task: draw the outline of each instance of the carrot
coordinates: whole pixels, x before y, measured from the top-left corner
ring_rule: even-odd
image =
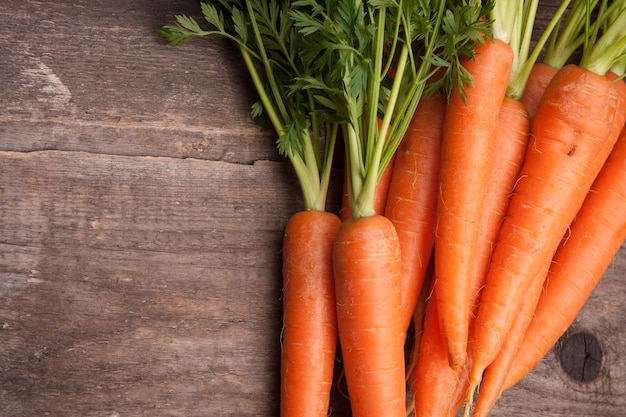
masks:
[[[416,365],[408,376],[408,384],[412,396],[414,417],[437,417],[454,416],[463,399],[463,395],[455,395],[455,391],[459,385],[460,379],[467,379],[467,375],[453,369],[449,366],[447,350],[447,346],[441,332],[435,295],[433,294],[427,302],[424,323],[424,330],[419,347],[419,355]]]
[[[498,226],[504,216],[509,195],[515,182],[526,148],[528,133],[527,113],[520,102],[511,98],[505,98],[499,117],[492,152],[499,157],[492,160],[489,169],[487,188],[484,200],[484,209],[481,216],[477,255],[471,278],[470,307],[470,324],[476,311],[479,294],[484,282],[484,278]],[[464,400],[469,382],[468,375],[471,357],[461,369],[453,370],[449,365],[446,346],[442,337],[438,320],[431,319],[436,314],[429,311],[430,316],[424,322],[423,345],[413,347],[420,351],[412,353],[418,357],[416,368],[408,375],[409,387],[415,399],[415,415],[422,416],[455,415]]]
[[[310,210],[299,212],[290,217],[284,232],[283,253],[283,318],[281,368],[281,416],[313,416],[324,417],[328,413],[337,341],[337,332],[332,255],[333,242],[341,223],[337,216],[328,212]]]
[[[503,385],[504,389],[511,387],[536,366],[539,361],[552,347],[573,321],[579,311],[588,298],[626,237],[626,220],[622,214],[626,199],[625,179],[626,131],[623,126],[626,115],[626,84],[619,80],[620,105],[611,135],[615,135],[617,126],[622,126],[622,131],[617,140],[575,219],[555,255],[543,288],[540,301],[533,312],[520,349],[517,351],[506,381]]]
[[[385,216],[374,215],[344,222],[336,238],[334,246],[334,272],[336,281],[337,315],[347,385],[354,416],[384,415],[401,416],[405,411],[405,390],[403,331],[401,324],[402,313],[400,279],[400,247],[393,224]]]
[[[532,317],[532,313],[540,297],[542,284],[548,269],[549,263],[545,263],[538,274],[534,277],[529,287],[529,291],[524,294],[523,300],[519,315],[517,316],[511,329],[503,344],[502,348],[498,355],[485,370],[482,379],[480,387],[480,393],[477,399],[475,407],[471,417],[487,417],[493,407],[500,396],[511,366],[517,360],[517,352],[522,342],[525,332]]]
[[[521,101],[507,96],[504,101],[499,116],[493,150],[493,154],[498,156],[492,159],[489,169],[487,187],[484,199],[484,209],[480,221],[480,226],[477,254],[473,269],[474,283],[473,287],[477,290],[482,288],[500,226],[506,212],[510,195],[513,189],[523,162],[529,138],[530,126],[527,112]],[[477,293],[473,297],[472,311],[475,312],[479,298]]]
[[[625,130],[595,182],[592,189],[571,227],[571,233],[555,256],[553,264],[545,283],[540,301],[509,374],[505,387],[512,386],[537,365],[539,361],[553,346],[561,335],[565,332],[593,291],[626,237],[626,191],[624,187],[626,176],[626,130]]]
[[[496,134],[492,152],[499,158],[493,158],[490,164],[486,190],[483,205],[483,212],[480,219],[479,236],[477,244],[477,253],[471,277],[470,314],[470,326],[472,325],[478,306],[480,291],[484,285],[485,276],[499,227],[504,217],[507,207],[510,194],[513,188],[523,161],[528,140],[529,126],[527,113],[521,102],[510,97],[506,97],[501,109],[496,130]],[[471,363],[471,356],[463,368],[452,374],[445,370],[433,374],[429,379],[447,378],[453,390],[448,393],[451,402],[455,414],[465,397],[469,383],[469,370]],[[456,386],[451,385],[456,381]]]
[[[562,10],[569,2],[561,2],[560,8],[554,15],[549,25],[543,33],[551,36],[542,61],[534,63],[526,83],[521,100],[527,108],[531,123],[536,113],[539,101],[548,84],[556,72],[565,65],[579,47],[583,44],[585,37],[583,30],[585,26],[585,16],[597,5],[597,0],[575,0],[563,23],[563,27],[558,30],[553,30],[556,23],[560,23],[563,16]],[[535,50],[538,51],[542,48],[538,45]]]
[[[532,280],[547,260],[551,258],[567,228],[576,214],[581,200],[588,190],[585,186],[593,170],[593,163],[607,140],[617,105],[617,94],[612,82],[605,77],[576,65],[567,65],[557,73],[545,92],[532,127],[532,139],[513,195],[494,250],[474,328],[474,335],[471,347],[473,363],[468,394],[470,398],[486,367],[495,359],[512,324],[513,319]]]
[[[495,39],[476,46],[476,56],[464,63],[466,70],[473,76],[473,85],[467,88],[464,98],[457,91],[453,91],[447,106],[444,126],[435,248],[435,291],[440,318],[448,349],[450,365],[454,368],[461,368],[466,360],[466,348],[469,330],[470,296],[470,277],[475,255],[479,226],[477,220],[480,216],[488,169],[498,116],[505,94],[513,58],[512,48],[502,41]]]
[[[472,327],[478,310],[481,290],[484,286],[491,256],[499,230],[506,213],[510,196],[513,190],[524,159],[529,138],[530,124],[528,114],[524,105],[520,100],[507,95],[500,111],[494,144],[493,154],[498,156],[492,159],[489,169],[487,188],[484,198],[484,207],[480,222],[480,228],[477,249],[477,254],[472,273],[471,283],[472,291],[470,302],[471,309],[470,328]],[[461,379],[456,392],[456,403],[460,404],[465,397],[469,384],[469,370],[471,366],[471,356],[466,363],[465,378]]]
[[[476,403],[476,407],[472,415],[476,417],[487,416],[493,406],[503,390],[509,388],[510,372],[511,367],[519,367],[520,362],[518,350],[523,343],[524,337],[533,317],[542,292],[542,288],[552,260],[548,260],[532,281],[528,290],[524,295],[523,303],[519,311],[511,329],[498,355],[486,369],[484,373],[480,388],[480,394]],[[620,80],[616,86],[618,93],[618,107],[609,138],[606,142],[594,164],[593,172],[590,176],[589,182],[596,177],[620,133],[618,129],[623,127],[626,116],[626,84]],[[615,74],[607,74],[608,78],[612,80],[616,78]],[[564,239],[569,240],[572,233],[571,229]],[[581,249],[578,253],[589,253]]]
[[[459,28],[442,25],[444,15],[474,28],[480,27],[480,22],[465,22],[461,17],[466,15],[468,7],[454,6],[448,9],[446,1],[408,8],[400,3],[373,7],[367,2],[330,2],[318,7],[305,2],[295,2],[291,15],[307,44],[317,49],[307,56],[324,70],[315,77],[305,76],[298,78],[298,85],[304,84],[306,91],[318,90],[332,94],[332,99],[322,98],[322,102],[346,120],[342,124],[347,170],[347,190],[351,219],[342,223],[334,243],[333,257],[336,292],[337,322],[347,388],[354,417],[382,416],[404,417],[406,392],[404,347],[405,331],[402,321],[401,266],[400,243],[394,224],[387,218],[376,213],[375,192],[383,173],[387,168],[407,130],[427,81],[435,71],[432,67],[444,61],[455,76],[459,76],[457,48],[448,41],[449,48],[438,49],[446,30],[455,30],[455,37],[446,39],[467,43],[461,50],[471,50],[471,37],[457,33]],[[420,21],[429,21],[428,27],[413,24]],[[434,58],[435,49],[447,55]],[[484,14],[467,13],[481,20]],[[466,81],[465,73],[453,81]],[[479,11],[483,10],[482,5],[471,5]],[[393,77],[388,73],[393,64]]]
[[[436,212],[443,122],[445,107],[445,98],[440,94],[422,98],[417,108],[406,133],[395,155],[395,161],[384,215],[393,222],[399,237],[402,256],[402,288],[403,328],[407,330],[411,322],[434,244]]]
[[[548,84],[556,73],[558,69],[549,65],[544,62],[535,63],[530,74],[521,100],[525,106],[529,114],[529,118],[532,122],[536,113],[539,102]]]

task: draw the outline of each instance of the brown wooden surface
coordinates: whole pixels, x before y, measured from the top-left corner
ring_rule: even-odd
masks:
[[[236,52],[222,40],[199,40],[178,48],[167,46],[154,31],[160,25],[172,22],[174,14],[199,14],[198,3],[192,0],[23,1],[5,0],[0,7],[0,416],[277,416],[278,359],[281,321],[280,244],[285,220],[300,207],[299,190],[289,167],[276,153],[273,134],[260,131],[250,120],[248,110],[255,97]],[[625,247],[568,333],[587,332],[598,340],[601,353],[598,377],[588,382],[576,382],[558,363],[561,349],[574,376],[587,360],[598,360],[597,348],[589,355],[567,343],[551,352],[532,374],[502,397],[493,416],[624,416],[626,408]],[[332,416],[345,416],[345,404],[336,394]],[[338,187],[335,183],[330,209],[336,209]],[[590,338],[573,338],[578,347]]]

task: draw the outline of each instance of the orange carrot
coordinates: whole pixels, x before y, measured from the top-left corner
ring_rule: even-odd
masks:
[[[554,262],[544,285],[543,292],[532,321],[525,335],[522,346],[517,354],[505,386],[512,386],[531,370],[552,347],[573,321],[608,267],[626,237],[626,188],[626,130],[625,130],[595,182],[584,204],[571,227],[571,233],[555,256]]]
[[[487,417],[493,407],[500,396],[511,366],[517,358],[517,352],[522,343],[525,332],[532,318],[532,314],[539,300],[541,293],[542,284],[545,278],[550,262],[546,262],[538,274],[534,277],[528,290],[524,295],[520,313],[516,318],[510,332],[504,341],[502,348],[497,357],[486,369],[483,375],[480,387],[480,394],[477,399],[475,409],[473,410],[472,417]]]
[[[467,379],[467,375],[454,370],[449,366],[447,350],[447,346],[441,332],[436,299],[434,295],[427,302],[424,323],[424,330],[419,347],[419,355],[416,366],[412,370],[407,379],[410,391],[412,395],[414,417],[439,417],[454,416],[461,403],[456,401],[455,396],[464,399],[462,395],[455,395],[455,391],[459,385],[459,379]]]
[[[297,212],[289,219],[284,233],[283,250],[283,321],[281,363],[281,416],[307,416],[324,417],[328,413],[337,341],[337,329],[335,307],[335,292],[333,276],[332,250],[333,242],[341,223],[338,217],[332,213],[312,210]]]
[[[504,385],[508,379],[511,366],[516,366],[520,363],[518,353],[526,332],[533,318],[536,307],[542,292],[542,288],[552,260],[548,260],[543,266],[540,273],[535,276],[528,290],[524,295],[524,300],[511,329],[503,344],[502,348],[495,360],[486,368],[480,388],[480,392],[473,415],[475,417],[486,417],[503,390],[509,387]],[[626,84],[620,80],[616,86],[619,94],[618,107],[610,135],[594,164],[593,172],[590,176],[589,181],[596,177],[613,146],[626,117]],[[612,80],[616,78],[616,74],[607,74],[608,78]],[[566,240],[571,235],[571,231],[567,233]],[[585,250],[578,253],[587,253]]]
[[[509,197],[515,183],[525,152],[529,130],[527,113],[520,101],[506,97],[499,116],[494,143],[493,152],[498,158],[493,159],[490,164],[483,212],[481,218],[476,260],[471,279],[470,314],[470,324],[476,311],[480,290],[484,283],[484,279],[493,245],[501,222],[505,213]],[[427,318],[424,327],[422,339],[430,354],[418,356],[418,367],[409,376],[409,385],[415,398],[416,416],[433,416],[444,415],[449,412],[455,415],[464,400],[468,384],[469,361],[464,367],[456,371],[451,369],[447,360],[446,348],[441,335],[439,323]],[[435,352],[435,346],[439,346],[441,351]]]
[[[539,361],[552,347],[572,322],[588,298],[626,237],[626,220],[623,209],[626,204],[626,164],[626,130],[623,125],[626,114],[626,84],[620,80],[617,85],[620,96],[619,110],[611,134],[615,135],[618,126],[622,126],[621,134],[591,188],[581,208],[554,257],[548,276],[543,285],[543,292],[527,329],[520,349],[516,354],[507,379],[502,388],[509,388],[536,366]]]
[[[520,100],[507,96],[501,109],[496,132],[493,153],[497,157],[492,160],[489,168],[488,185],[484,200],[484,208],[480,223],[480,229],[476,259],[471,280],[472,286],[470,327],[479,307],[480,292],[484,286],[491,256],[499,230],[506,213],[510,196],[513,190],[523,162],[528,143],[530,128],[528,113]],[[457,391],[456,404],[460,404],[465,397],[469,383],[468,375],[472,365],[470,355],[465,372],[465,378],[461,379]]]
[[[396,153],[393,173],[391,178],[385,211],[385,216],[393,222],[399,237],[402,256],[402,288],[403,326],[406,331],[410,325],[432,251],[435,237],[435,228],[443,122],[445,107],[444,97],[440,94],[429,97],[422,97],[407,131]]]
[[[543,63],[535,63],[528,77],[527,81],[521,100],[524,104],[528,112],[530,121],[532,121],[536,113],[539,102],[548,84],[556,73],[558,69],[547,64]]]
[[[480,216],[488,169],[499,111],[504,99],[514,53],[509,45],[498,39],[476,46],[476,57],[465,62],[465,67],[472,76],[474,84],[466,89],[465,103],[456,89],[452,94],[446,110],[442,154],[435,249],[435,290],[440,319],[448,348],[451,367],[458,369],[465,364],[469,325],[470,276],[475,254],[479,225],[477,220]]]
[[[618,101],[616,89],[609,79],[579,66],[567,65],[557,72],[542,98],[532,128],[532,137],[523,166],[494,250],[473,331],[471,351],[473,361],[467,402],[471,404],[474,390],[480,382],[484,370],[497,356],[523,300],[523,296],[542,267],[552,256],[579,208],[590,184],[588,178],[593,175],[594,162],[608,139]]]
[[[354,417],[373,416],[404,416],[406,395],[404,363],[404,337],[401,323],[402,313],[400,279],[400,248],[397,234],[392,222],[383,216],[375,215],[346,221],[342,225],[334,243],[334,270],[336,285],[337,318],[347,386]]]
[[[489,168],[488,181],[483,203],[484,207],[480,222],[479,236],[473,272],[472,286],[476,292],[483,287],[492,251],[496,241],[500,226],[504,218],[508,205],[509,200],[523,162],[528,143],[530,128],[528,114],[522,102],[507,96],[504,101],[499,116],[494,143],[493,152],[496,157],[492,159]],[[478,294],[472,294],[472,310],[475,314],[479,298]]]
[[[417,364],[421,342],[425,328],[425,319],[428,301],[432,295],[432,283],[434,271],[433,259],[431,255],[427,268],[424,280],[418,298],[412,319],[413,329],[413,336],[408,354],[408,361],[406,371],[407,380],[409,383],[411,378],[415,373],[415,368]],[[405,348],[407,347],[405,343]]]

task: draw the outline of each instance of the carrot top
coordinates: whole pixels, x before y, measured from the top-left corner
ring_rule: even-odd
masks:
[[[336,139],[339,128],[339,120],[329,117],[329,113],[312,92],[293,88],[296,78],[308,76],[316,70],[314,63],[306,59],[306,45],[296,33],[293,21],[290,17],[291,2],[272,0],[219,0],[211,3],[201,2],[202,15],[211,27],[204,30],[193,17],[177,15],[175,24],[161,27],[157,31],[171,44],[180,45],[195,37],[208,36],[220,36],[228,39],[237,45],[260,100],[252,106],[252,116],[258,123],[268,120],[278,135],[277,146],[280,154],[287,157],[293,166],[301,187],[305,210],[324,210],[325,206]]]
[[[306,91],[315,90],[314,98],[339,116],[346,148],[349,202],[352,216],[358,218],[373,215],[374,192],[376,185],[404,135],[421,96],[426,92],[426,82],[442,68],[445,75],[429,88],[449,90],[455,85],[464,85],[472,79],[460,64],[460,57],[472,54],[474,44],[483,40],[484,35],[489,33],[489,25],[484,18],[491,6],[489,1],[484,5],[479,1],[449,1],[441,0],[426,2],[415,0],[398,2],[387,0],[356,1],[352,0],[299,0],[293,2],[292,16],[305,44],[306,61],[316,62],[317,72],[299,77],[297,87]]]
[[[597,17],[592,23],[589,23],[590,17],[586,16],[585,36],[584,40],[582,57],[580,63],[581,67],[600,75],[605,75],[615,65],[621,62],[626,54],[626,0],[618,0],[614,1],[609,5],[607,0],[602,0],[598,6]]]
[[[562,68],[570,59],[576,50],[582,46],[586,38],[585,29],[589,23],[589,17],[592,11],[598,5],[598,0],[574,0],[570,11],[565,19],[559,22],[558,26],[553,32],[548,42],[543,60],[544,63],[556,69]]]
[[[572,0],[562,0],[560,5],[543,31],[535,46],[531,49],[531,44],[539,0],[516,0],[510,2],[496,1],[492,14],[494,29],[494,37],[509,43],[514,53],[514,59],[507,91],[507,96],[517,100],[521,99],[530,73],[550,35],[560,20]]]
[[[617,75],[619,77],[624,77],[624,75],[626,71],[626,55],[621,59],[617,60],[610,69],[610,71]]]

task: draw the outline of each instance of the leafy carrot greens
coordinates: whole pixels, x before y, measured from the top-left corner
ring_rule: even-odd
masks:
[[[256,119],[266,116],[278,135],[277,146],[281,155],[288,157],[293,166],[302,190],[305,209],[324,210],[325,206],[339,121],[314,99],[312,92],[292,88],[294,81],[297,77],[304,77],[316,70],[312,62],[305,58],[302,39],[297,33],[290,16],[291,2],[285,1],[243,0],[221,0],[210,3],[201,2],[202,15],[211,27],[205,30],[193,17],[176,15],[176,24],[161,27],[158,32],[173,45],[180,45],[195,37],[210,36],[219,36],[229,39],[238,47],[260,100],[252,106],[252,116]]]
[[[220,0],[201,3],[202,13],[211,28],[205,29],[190,16],[176,16],[176,24],[162,27],[158,30],[171,44],[182,44],[195,37],[217,35],[229,39],[237,45],[259,96],[259,102],[253,106],[253,116],[266,115],[279,136],[277,143],[280,153],[288,157],[294,167],[302,189],[306,209],[324,209],[335,142],[340,128],[346,143],[351,208],[354,217],[360,217],[372,214],[374,187],[402,139],[421,96],[438,89],[448,92],[454,87],[467,85],[472,80],[460,63],[462,56],[472,56],[474,44],[490,34],[490,23],[486,17],[492,7],[492,1],[345,0],[246,1],[234,0]],[[434,80],[436,72],[443,75]]]

